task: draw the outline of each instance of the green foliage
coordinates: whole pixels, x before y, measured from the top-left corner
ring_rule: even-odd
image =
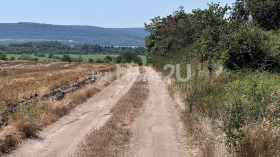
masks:
[[[249,19],[250,13],[249,9],[246,4],[246,1],[248,0],[236,0],[235,4],[234,2],[233,10],[231,14],[231,19],[233,22],[240,23],[247,22]]]
[[[29,60],[33,61],[38,62],[39,59],[37,58],[32,58]]]
[[[247,75],[242,74],[238,74],[237,79],[231,82],[225,86],[224,95],[225,93],[224,101],[226,109],[225,117],[224,122],[225,129],[227,136],[228,144],[232,144],[236,146],[236,142],[241,139],[245,136],[244,130],[242,130],[246,122],[256,123],[262,120],[265,116],[266,118],[268,109],[272,106],[276,107],[275,113],[276,117],[280,116],[280,107],[276,105],[280,103],[279,97],[280,93],[280,75],[272,75],[268,73],[259,73]]]
[[[104,62],[106,63],[110,63],[113,62],[113,57],[108,55],[104,58]]]
[[[72,60],[73,60],[71,56],[67,55],[63,55],[63,58],[62,56],[61,61],[66,62],[72,62]]]
[[[19,60],[31,60],[32,57],[30,55],[26,54],[22,54],[18,59]]]
[[[99,58],[97,58],[96,61],[96,63],[103,63],[103,60]]]
[[[260,137],[258,140],[266,147],[268,140],[274,144],[279,145],[279,136],[273,135],[273,126],[279,129],[280,123],[279,119],[280,115],[280,76],[276,73],[280,71],[280,34],[279,30],[266,31],[261,28],[270,29],[275,29],[279,28],[276,17],[278,17],[279,2],[275,0],[237,0],[228,19],[224,18],[230,8],[227,6],[223,7],[218,4],[210,4],[207,9],[197,9],[188,14],[184,12],[182,8],[173,14],[163,18],[155,17],[150,24],[146,24],[146,28],[151,34],[146,39],[147,52],[146,55],[149,63],[153,63],[160,71],[165,64],[178,64],[185,65],[190,63],[192,66],[192,75],[191,80],[185,83],[177,82],[177,84],[187,86],[182,91],[186,96],[186,104],[189,112],[185,117],[191,117],[193,111],[202,115],[209,117],[215,125],[223,129],[226,136],[226,142],[230,149],[235,147],[235,153],[244,152],[257,149],[255,140],[251,134],[258,130],[249,127],[258,127],[265,124],[263,119],[269,119],[271,124],[267,125],[270,135],[266,137]],[[270,149],[263,149],[262,151],[254,154],[271,154]],[[258,18],[266,18],[266,23],[258,22]],[[253,10],[259,7],[263,7],[264,12]],[[279,155],[278,149],[271,151]],[[263,133],[257,132],[257,135],[265,134],[266,130]],[[259,14],[259,17],[254,17],[254,14]],[[270,7],[271,12],[268,11]]]
[[[50,53],[48,56],[48,58],[53,58],[54,54],[55,53]]]
[[[95,61],[91,58],[89,58],[88,61],[89,63],[93,63]]]
[[[275,29],[279,29],[280,27],[280,1],[278,0],[247,0],[247,7],[248,7],[254,22],[258,25],[267,30]]]
[[[0,60],[8,60],[7,56],[5,52],[0,50]]]
[[[228,6],[222,7],[218,4],[212,4],[209,4],[209,8],[203,10],[199,9],[193,10],[193,13],[188,14],[184,12],[183,8],[181,8],[176,12],[172,15],[162,18],[157,17],[153,19],[151,23],[146,25],[146,30],[150,32],[150,36],[146,37],[147,56],[148,62],[153,63],[157,66],[156,60],[155,58],[163,57],[168,58],[174,56],[179,51],[186,47],[190,47],[196,43],[201,43],[199,53],[195,55],[203,60],[211,60],[215,58],[215,54],[217,49],[217,45],[222,39],[224,33],[227,28],[227,22],[224,17],[229,8]]]
[[[13,55],[11,58],[10,56],[10,61],[12,61],[16,60],[16,59]]]
[[[77,60],[79,62],[83,62],[84,60],[82,56],[80,54]]]
[[[142,60],[137,54],[133,52],[128,51],[126,52],[125,52],[121,54],[116,58],[116,62],[119,63],[131,63],[133,62],[139,64],[137,65],[141,65],[143,64]]]
[[[264,117],[266,113],[265,112],[269,105],[275,104],[279,103],[278,97],[280,94],[280,90],[279,92],[280,86],[280,76],[278,75],[272,75],[268,73],[258,73],[243,76],[245,75],[238,76],[241,77],[237,79],[228,85],[225,88],[227,104],[234,104],[238,98],[244,109],[244,113],[248,116],[246,118],[252,120],[250,121],[255,121],[262,117]]]
[[[225,50],[223,55],[224,63],[226,67],[232,70],[248,69],[259,70],[269,70],[274,69],[276,65],[280,63],[280,60],[279,60],[271,55],[272,50],[269,44],[270,39],[269,36],[260,29],[246,25],[244,25],[235,30],[234,30],[228,35],[226,40],[224,40]]]

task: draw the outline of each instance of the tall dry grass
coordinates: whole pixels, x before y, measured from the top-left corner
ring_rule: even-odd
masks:
[[[41,99],[40,97],[54,88],[60,88],[66,84],[71,84],[82,80],[90,75],[96,74],[98,72],[108,69],[112,70],[115,66],[110,64],[106,65],[99,64],[97,65],[91,64],[79,64],[75,63],[75,66],[67,64],[58,64],[62,66],[62,68],[58,67],[52,71],[51,69],[43,72],[31,72],[30,68],[28,73],[25,74],[5,76],[0,78],[0,82],[5,84],[0,85],[1,90],[0,95],[1,113],[8,110],[8,114],[4,116],[9,119],[5,126],[0,126],[0,153],[7,153],[21,142],[25,138],[36,137],[37,132],[46,126],[56,121],[61,117],[69,113],[71,109],[87,100],[90,97],[106,87],[109,83],[113,81],[114,77],[114,73],[109,73],[104,77],[99,78],[95,83],[86,85],[82,88],[72,93],[68,93],[63,100],[59,101],[55,99]],[[8,106],[8,104],[12,103],[16,104],[10,111]],[[30,100],[36,93],[37,97]],[[64,67],[65,66],[69,67],[70,69]],[[30,65],[36,64],[34,62]],[[25,102],[22,100],[28,100]]]

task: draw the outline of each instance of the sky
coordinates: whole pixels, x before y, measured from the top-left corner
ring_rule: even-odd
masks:
[[[201,8],[206,8],[208,3],[215,2],[219,2],[223,5],[227,4],[231,4],[236,0],[0,0],[0,23],[34,22],[39,23],[67,25],[86,25],[110,28],[144,27],[144,22],[148,23],[150,19],[156,16],[165,16],[171,14],[181,6],[184,6],[186,12],[191,12],[192,9]]]

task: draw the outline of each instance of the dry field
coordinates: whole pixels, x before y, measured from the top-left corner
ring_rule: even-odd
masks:
[[[48,63],[26,62],[20,61],[18,62],[0,62],[0,152],[5,153],[9,152],[10,149],[16,146],[26,137],[36,137],[36,133],[47,125],[54,122],[67,113],[77,105],[85,101],[90,97],[104,88],[114,79],[114,74],[109,72],[114,70],[115,66],[114,64],[96,64],[74,63]]]

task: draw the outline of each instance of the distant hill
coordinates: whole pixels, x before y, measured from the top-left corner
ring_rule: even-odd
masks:
[[[123,46],[144,46],[144,38],[149,34],[142,28],[104,28],[92,26],[67,25],[54,25],[48,24],[28,23],[0,23],[0,44],[16,43],[20,43],[28,41],[40,41],[53,40],[75,45],[81,43],[87,43],[104,45]]]

